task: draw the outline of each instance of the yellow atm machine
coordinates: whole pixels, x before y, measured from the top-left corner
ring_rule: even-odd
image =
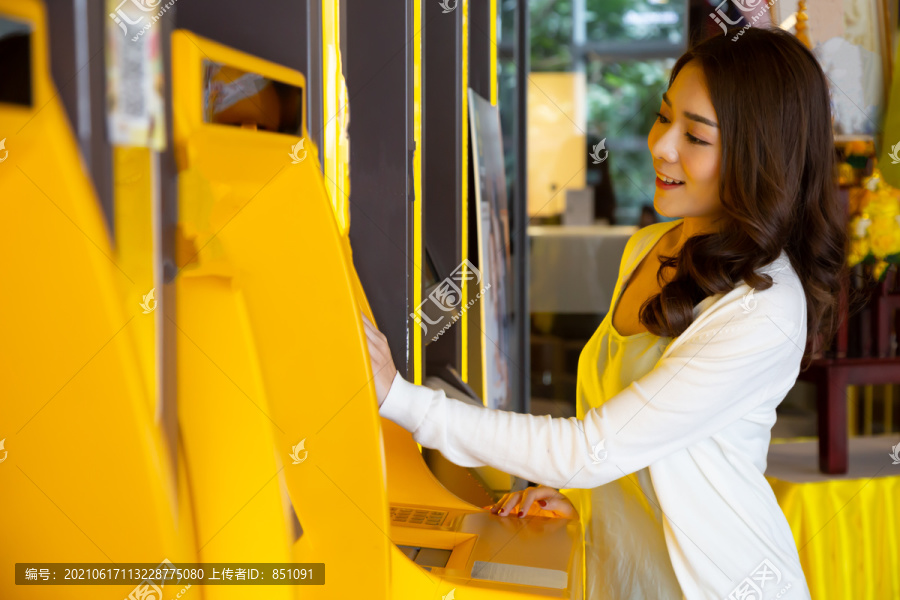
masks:
[[[190,426],[192,406],[209,415],[230,378],[231,398],[243,394],[244,406],[228,401],[220,418],[237,421],[256,410],[260,415],[251,425],[267,420],[274,443],[274,461],[261,477],[284,478],[299,527],[291,552],[295,561],[325,563],[325,586],[298,586],[298,597],[437,598],[580,598],[581,589],[580,528],[576,521],[541,518],[514,520],[495,516],[452,495],[433,477],[409,433],[378,416],[360,309],[373,317],[354,268],[349,239],[340,234],[319,170],[317,150],[290,106],[306,86],[301,74],[180,30],[172,38],[175,151],[179,168],[178,303],[180,412],[188,438],[200,434],[200,425]],[[258,91],[272,85],[271,98],[230,96],[245,106],[226,115],[216,109],[215,97],[229,94],[228,84],[240,81]],[[248,451],[241,440],[215,439],[211,437],[187,443],[220,448],[222,443]],[[218,378],[211,367],[197,380],[201,353],[220,371],[218,387],[206,386]],[[249,468],[235,451],[235,471]]]
[[[208,600],[255,598],[581,598],[580,523],[559,519],[498,517],[454,495],[436,479],[409,433],[378,415],[360,310],[375,320],[367,292],[384,305],[383,289],[360,284],[348,235],[336,224],[334,199],[327,196],[310,122],[318,127],[332,115],[306,116],[308,81],[299,72],[180,29],[171,36],[172,105],[178,212],[174,238],[176,270],[165,292],[171,300],[162,318],[172,335],[176,394],[177,434],[167,439],[146,377],[146,351],[132,325],[148,315],[138,296],[122,302],[131,278],[122,267],[49,71],[46,16],[39,0],[0,0],[0,43],[4,67],[0,101],[0,187],[5,199],[0,227],[2,349],[0,353],[0,486],[0,530],[2,534],[0,598],[135,598],[133,586],[18,586],[10,575],[16,562],[196,562],[324,562],[325,585],[194,585],[185,596]],[[380,14],[354,0],[343,7],[352,14],[348,38]],[[358,123],[376,105],[352,96]],[[388,10],[410,7],[421,25],[423,3],[392,2]],[[410,48],[414,71],[423,73],[420,40]],[[361,174],[378,166],[364,155],[351,155]],[[413,167],[410,189],[422,190],[422,170]],[[411,139],[424,142],[422,122],[412,120]],[[422,216],[409,230],[423,242]],[[377,248],[355,245],[357,256],[373,255]],[[375,79],[371,88],[377,95],[391,79]],[[394,27],[370,28],[394,36]]]
[[[0,598],[11,600],[126,598],[135,585],[16,585],[14,563],[35,562],[192,562],[195,558],[192,514],[184,468],[169,463],[165,437],[154,417],[155,407],[140,369],[134,325],[144,317],[139,294],[123,305],[121,289],[129,287],[130,275],[119,264],[99,204],[57,89],[50,75],[47,13],[38,0],[1,0],[0,5],[0,208],[0,332],[0,552]],[[62,584],[66,572],[46,573]]]

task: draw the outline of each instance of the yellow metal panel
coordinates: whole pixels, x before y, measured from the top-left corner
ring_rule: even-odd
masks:
[[[292,535],[284,518],[278,475],[282,466],[273,454],[273,440],[268,405],[246,308],[241,294],[227,278],[211,276],[193,277],[188,273],[179,278],[177,296],[177,336],[179,420],[197,513],[195,518],[199,560],[205,562],[287,562],[291,560]],[[207,586],[206,600],[239,599],[257,597],[288,600],[295,598],[296,589],[291,586],[226,586]]]
[[[114,213],[116,237],[115,260],[123,270],[133,279],[133,283],[123,278],[119,279],[125,311],[130,311],[153,290],[154,300],[146,303],[148,307],[158,305],[162,290],[155,290],[153,264],[154,243],[151,213],[153,188],[150,149],[135,147],[114,147],[112,152]],[[156,313],[144,315],[141,308],[142,318],[133,322],[135,348],[146,398],[152,412],[156,412],[157,381]]]
[[[349,140],[347,136],[349,109],[346,84],[343,76],[340,49],[340,0],[322,0],[323,52],[324,125],[322,158],[324,166],[325,186],[334,210],[339,230],[343,237],[349,234],[349,198],[350,191],[349,166]]]
[[[264,268],[252,262],[253,252],[238,256],[227,243],[229,234],[254,221],[253,209],[268,198],[257,196],[285,166],[292,166],[289,152],[297,139],[287,135],[205,123],[201,120],[202,60],[210,60],[305,88],[303,75],[183,31],[173,33],[173,109],[179,173],[179,222],[178,341],[179,418],[185,435],[185,453],[196,495],[196,526],[201,557],[207,561],[245,560],[281,562],[299,558],[311,562],[322,562],[322,558],[294,552],[291,523],[286,521],[281,488],[290,447],[275,441],[274,430],[284,433],[271,408],[271,382],[264,374],[264,356],[255,340],[261,322],[277,316],[261,307],[253,311],[246,302],[247,279]],[[207,592],[210,599],[246,598],[265,591],[266,597],[292,599],[301,593],[300,587],[282,586],[243,590],[239,587],[217,586]],[[305,200],[303,185],[281,190],[280,200],[295,204]],[[304,167],[317,173],[317,152],[313,144],[305,144]],[[287,274],[299,264],[286,262],[277,264]],[[263,240],[269,235],[267,222],[255,233]],[[309,526],[308,515],[300,515],[301,525]],[[328,218],[334,223],[334,214],[329,209]]]
[[[0,370],[5,458],[0,465],[0,488],[4,489],[0,521],[4,542],[0,551],[0,568],[9,575],[0,579],[0,598],[16,599],[125,597],[134,585],[45,587],[15,586],[12,564],[23,559],[62,562],[161,562],[165,557],[176,563],[194,560],[190,530],[177,528],[176,494],[161,432],[154,423],[148,393],[141,376],[134,325],[144,317],[137,298],[123,306],[122,291],[135,279],[116,259],[96,197],[68,121],[50,77],[44,6],[34,0],[0,0],[0,15],[32,24],[33,107],[0,105],[0,128],[9,154],[0,166],[0,186],[6,200],[0,220],[0,261],[6,293],[0,294],[0,314],[4,315]]]
[[[303,533],[293,556],[326,563],[326,586],[304,586],[303,597],[316,598],[352,597],[364,592],[367,598],[388,598],[390,545],[383,454],[367,451],[381,446],[381,433],[361,319],[334,214],[314,160],[293,164],[287,152],[296,140],[291,136],[202,123],[186,117],[197,112],[187,103],[174,112],[176,133],[183,146],[178,153],[188,161],[178,166],[192,173],[191,191],[182,192],[184,247],[196,250],[183,275],[210,280],[221,274],[244,300],[248,330],[252,333],[253,353],[246,358],[259,373],[259,389],[266,399],[277,454],[284,462],[283,473]],[[231,50],[183,31],[173,35],[176,103],[197,101],[193,89],[200,87],[199,71],[192,67],[204,56],[253,72],[276,78],[277,65]],[[303,86],[301,74],[282,71],[279,79]],[[219,321],[197,309],[193,322],[209,318],[208,331]],[[220,288],[215,302],[227,302],[228,291]],[[223,356],[233,368],[241,372],[236,357]]]

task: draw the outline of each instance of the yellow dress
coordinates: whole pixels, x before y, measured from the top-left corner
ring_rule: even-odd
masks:
[[[652,598],[656,600],[680,600],[683,596],[669,558],[664,537],[662,516],[647,466],[635,473],[593,489],[584,490],[570,489],[562,490],[578,509],[585,530],[585,600],[639,600]],[[577,375],[576,417],[583,420],[587,412],[611,398],[653,369],[672,338],[657,336],[649,332],[626,336],[620,335],[612,325],[612,307],[580,354]],[[623,292],[622,283],[631,273],[620,273],[611,307],[616,305]],[[594,394],[585,393],[586,389],[599,390]],[[599,401],[590,405],[591,395]],[[647,250],[656,243],[654,239]]]

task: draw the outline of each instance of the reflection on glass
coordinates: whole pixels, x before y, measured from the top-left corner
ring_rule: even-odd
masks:
[[[587,24],[587,37],[589,41],[605,42],[664,41],[674,44],[684,43],[687,2],[659,0],[652,1],[642,0],[586,0]]]

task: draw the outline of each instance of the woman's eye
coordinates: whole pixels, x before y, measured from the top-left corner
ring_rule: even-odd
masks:
[[[688,139],[690,143],[694,144],[703,145],[709,145],[708,143],[697,138],[688,133],[685,134]]]
[[[710,144],[695,137],[689,133],[684,133],[690,143],[700,145],[708,145]],[[659,112],[656,112],[659,122],[664,124],[669,122],[668,119]]]

